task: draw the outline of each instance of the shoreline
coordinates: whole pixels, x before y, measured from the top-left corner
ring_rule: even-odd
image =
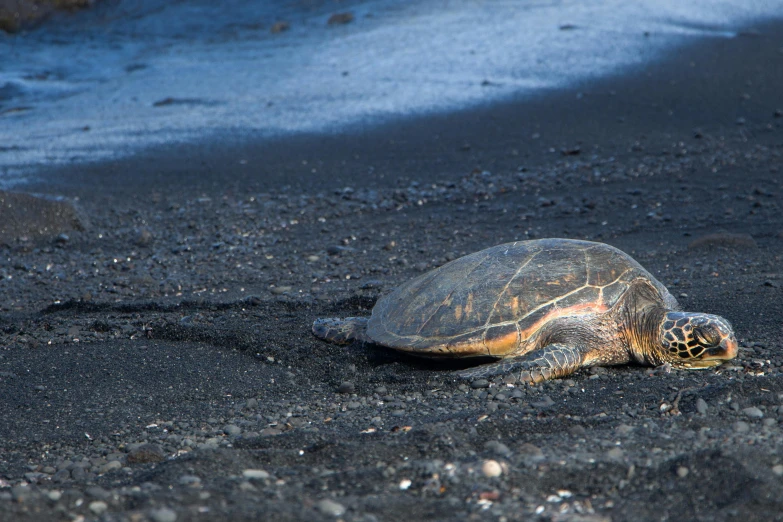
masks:
[[[395,187],[396,166],[401,177],[417,177],[422,182],[449,180],[475,169],[506,173],[543,164],[566,151],[609,156],[635,146],[662,146],[669,142],[690,141],[697,132],[717,135],[742,133],[745,126],[778,125],[781,106],[775,87],[783,84],[783,68],[773,65],[783,63],[783,22],[763,26],[756,32],[729,39],[705,40],[635,74],[607,78],[577,87],[515,102],[499,103],[454,113],[407,119],[363,129],[359,124],[349,131],[335,134],[302,134],[276,139],[249,140],[226,137],[150,149],[129,158],[92,164],[43,168],[45,181],[26,185],[31,191],[45,191],[56,186],[71,195],[78,195],[82,186],[102,193],[143,191],[152,184],[171,191],[211,191],[220,186],[247,187],[247,191],[264,191],[288,185],[294,190],[322,190],[337,186]],[[134,179],[125,178],[126,187],[113,181],[111,172],[134,172]],[[744,59],[750,54],[756,55],[752,61]]]
[[[783,22],[755,23],[734,38],[704,37],[648,64],[598,80],[589,80],[574,88],[541,92],[528,98],[484,105],[456,112],[417,117],[404,117],[383,125],[352,124],[347,130],[333,133],[305,133],[277,138],[255,138],[244,131],[225,131],[192,142],[154,147],[124,159],[58,166],[41,166],[44,182],[49,171],[64,173],[59,178],[68,182],[66,174],[71,173],[74,182],[109,189],[116,186],[108,176],[100,176],[101,170],[131,169],[134,161],[144,182],[169,177],[172,190],[189,175],[205,179],[205,188],[228,180],[276,187],[291,181],[302,188],[323,182],[311,170],[355,184],[352,179],[365,180],[369,167],[379,167],[387,180],[396,156],[407,157],[411,169],[432,171],[432,176],[455,174],[438,166],[463,161],[481,169],[514,169],[514,159],[492,157],[494,143],[508,142],[528,164],[552,149],[573,148],[570,143],[586,135],[597,136],[593,142],[605,147],[607,133],[626,133],[639,139],[650,130],[666,133],[667,126],[731,126],[741,117],[750,123],[767,120],[769,108],[759,112],[755,98],[772,99],[775,93],[761,91],[755,85],[748,94],[741,78],[776,76],[776,71],[750,71],[753,61],[744,63],[743,53],[753,53],[755,39],[769,64],[780,62],[772,44]],[[85,134],[101,145],[101,125],[95,125]],[[200,114],[199,104],[174,109],[170,117],[191,111]],[[484,136],[470,136],[467,127],[480,127]],[[443,157],[437,163],[424,159],[436,155]],[[310,155],[291,163],[289,157]],[[421,150],[434,150],[434,155],[421,154]],[[370,176],[370,182],[379,182],[379,176]],[[482,89],[497,89],[491,82]],[[166,113],[153,111],[157,119]],[[84,152],[74,149],[72,154],[79,156]],[[14,155],[10,149],[0,153]]]

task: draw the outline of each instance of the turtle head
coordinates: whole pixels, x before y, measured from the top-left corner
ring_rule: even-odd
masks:
[[[728,321],[719,316],[701,313],[669,312],[664,315],[660,328],[660,341],[664,352],[663,359],[676,367],[691,369],[698,369],[716,366],[736,357],[738,352],[738,344],[731,326]]]

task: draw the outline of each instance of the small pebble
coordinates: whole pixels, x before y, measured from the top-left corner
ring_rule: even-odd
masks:
[[[230,424],[225,426],[224,426],[223,430],[225,434],[226,434],[230,436],[237,436],[241,434],[243,430],[239,427],[235,425]]]
[[[354,383],[349,381],[345,381],[340,384],[337,389],[337,392],[347,394],[356,392],[355,391],[355,387]]]
[[[764,414],[759,408],[755,407],[747,407],[749,408],[744,408],[742,411],[747,417],[756,419],[765,417],[764,416]]]
[[[157,509],[152,509],[149,513],[150,518],[155,522],[175,522],[177,518],[177,513],[173,510],[169,508],[161,508]]]
[[[502,473],[502,466],[495,460],[487,460],[483,462],[482,470],[483,474],[487,477],[499,477]]]
[[[484,444],[485,449],[492,453],[500,456],[507,457],[512,454],[512,452],[509,447],[505,444],[499,441],[489,441]]]
[[[130,451],[127,457],[126,462],[129,464],[154,463],[165,460],[165,454],[160,446],[153,444],[145,443],[147,444],[142,444]]]
[[[108,507],[107,503],[102,501],[94,501],[89,504],[89,510],[99,517],[102,514],[107,511]]]
[[[547,395],[544,395],[541,399],[540,401],[532,402],[531,405],[537,408],[546,408],[551,406],[555,404],[555,403],[551,397]]]
[[[748,432],[750,428],[749,424],[743,421],[738,421],[734,423],[733,427],[734,431],[738,432],[739,433],[743,433]]]
[[[524,443],[518,447],[518,451],[525,459],[534,460],[540,460],[544,458],[544,454],[540,448],[530,443]]]
[[[618,447],[615,447],[611,449],[605,453],[610,460],[618,461],[623,459],[624,455],[624,453],[622,449]]]
[[[705,400],[699,397],[696,401],[696,409],[698,413],[703,415],[707,413],[708,409],[708,406]]]
[[[262,480],[267,479],[270,477],[269,473],[261,469],[245,469],[242,473],[243,477],[253,480]]]
[[[122,468],[122,463],[116,460],[108,462],[99,469],[99,473],[102,474],[108,473]]]
[[[772,470],[773,474],[777,476],[783,476],[783,466],[782,464],[778,464],[774,466],[773,465]]]
[[[108,499],[111,495],[108,491],[101,487],[97,486],[91,486],[84,491],[91,497],[100,500],[104,500]]]
[[[178,480],[179,484],[189,486],[194,486],[196,487],[201,485],[201,478],[195,475],[185,474],[180,476]]]
[[[484,379],[479,379],[472,381],[470,384],[471,388],[476,389],[488,388],[489,384],[488,380]]]
[[[686,477],[689,473],[689,469],[687,467],[683,466],[679,466],[676,471],[678,477],[682,478]]]
[[[346,509],[343,505],[329,499],[325,499],[316,503],[315,506],[317,510],[326,515],[329,515],[337,517],[341,516],[345,513]]]

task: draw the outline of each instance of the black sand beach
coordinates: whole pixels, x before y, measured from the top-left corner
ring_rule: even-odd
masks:
[[[30,192],[63,195],[75,201],[76,211],[46,214],[46,223],[24,229],[25,219],[2,228],[0,343],[0,520],[571,520],[783,520],[783,359],[780,318],[783,305],[781,186],[783,136],[783,25],[761,26],[736,38],[704,42],[643,70],[530,100],[327,136],[303,136],[267,143],[214,142],[155,150],[120,162],[51,170]],[[565,237],[603,241],[627,251],[669,288],[685,309],[719,314],[732,321],[742,348],[733,364],[700,372],[634,367],[595,369],[533,387],[496,380],[482,388],[457,380],[450,365],[405,357],[368,346],[339,347],[322,343],[309,333],[314,318],[367,314],[377,298],[412,277],[464,254],[503,242],[546,237]],[[16,215],[4,205],[5,224]]]

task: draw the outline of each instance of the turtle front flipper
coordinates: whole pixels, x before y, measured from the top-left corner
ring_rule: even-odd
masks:
[[[344,319],[334,318],[316,319],[313,324],[312,331],[315,336],[326,341],[336,344],[349,344],[354,341],[370,342],[366,332],[368,319],[360,317],[349,317]]]
[[[456,372],[461,378],[473,380],[480,378],[485,378],[503,374],[519,373],[518,377],[520,381],[533,384],[570,375],[582,366],[585,359],[584,350],[577,347],[560,344],[551,344],[541,349],[516,357],[505,358],[495,363],[478,366]]]

